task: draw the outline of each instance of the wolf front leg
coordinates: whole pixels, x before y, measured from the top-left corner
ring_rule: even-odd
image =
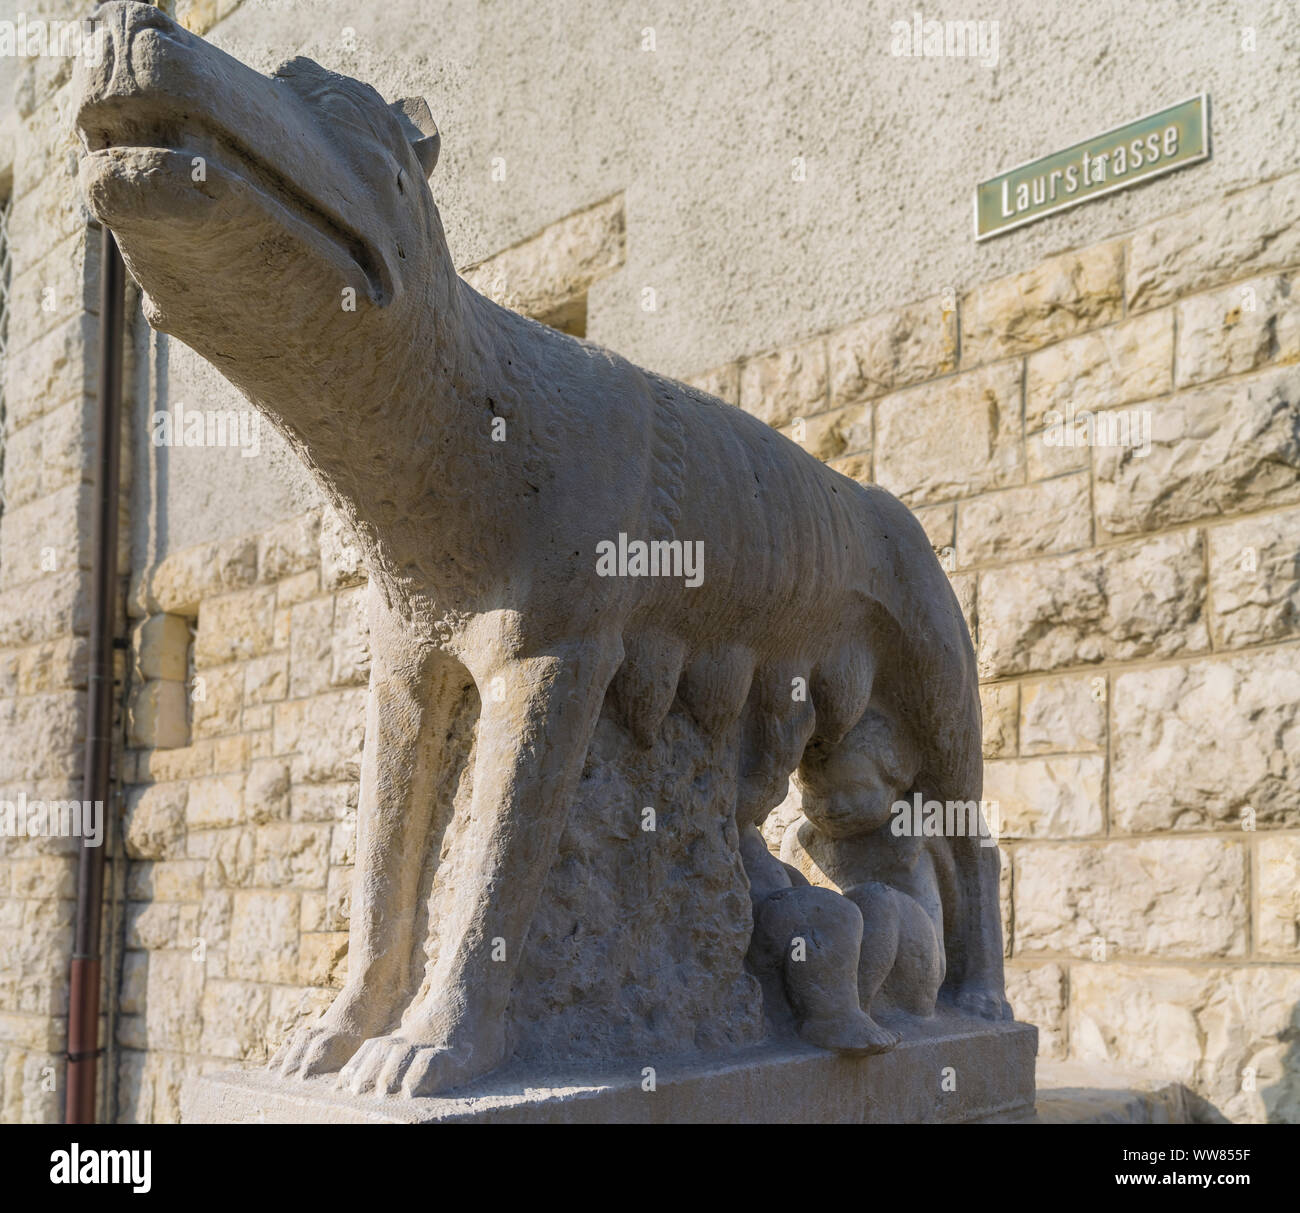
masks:
[[[470,823],[456,845],[468,848],[469,873],[440,932],[439,949],[425,995],[407,1011],[398,1030],[366,1043],[345,1067],[339,1082],[357,1094],[369,1092],[427,1095],[460,1085],[493,1069],[505,1058],[505,1015],[514,976],[532,918],[551,867],[608,685],[623,657],[618,638],[553,646],[534,656],[488,663],[478,679],[482,698]]]
[[[371,672],[361,777],[349,940],[348,981],[321,1019],[295,1033],[270,1063],[283,1074],[306,1076],[338,1070],[366,1040],[383,1033],[404,997],[410,997],[414,936],[420,870],[426,858],[435,809],[435,788],[455,707],[469,680],[468,672],[439,652],[415,645],[401,620],[393,619],[376,596],[371,599],[370,624]]]

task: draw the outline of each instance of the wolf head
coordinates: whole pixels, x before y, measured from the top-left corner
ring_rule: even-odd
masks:
[[[276,397],[275,385],[264,383],[266,365],[300,346],[328,368],[332,350],[356,353],[359,342],[394,346],[393,320],[410,319],[436,307],[447,255],[440,221],[426,179],[438,159],[439,137],[426,103],[410,99],[387,105],[373,88],[297,57],[265,77],[194,35],[148,4],[113,2],[95,11],[103,53],[79,64],[77,125],[84,150],[80,171],[83,191],[93,214],[114,232],[129,269],[143,290],[145,315],[154,327],[181,338],[253,395]],[[418,339],[411,324],[398,324],[403,345]]]

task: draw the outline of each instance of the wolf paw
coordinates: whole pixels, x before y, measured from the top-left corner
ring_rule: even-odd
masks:
[[[315,1024],[297,1029],[271,1059],[268,1067],[282,1076],[305,1078],[338,1070],[352,1057],[365,1041],[364,1036],[334,1030],[324,1024]]]
[[[365,1042],[339,1074],[338,1086],[357,1094],[389,1095],[401,1093],[409,1097],[434,1095],[465,1084],[494,1068],[501,1061],[500,1050],[480,1049],[408,1036],[401,1030]]]
[[[982,987],[969,987],[963,989],[956,995],[955,1004],[958,1009],[965,1013],[979,1018],[997,1021],[1013,1019],[1012,1009],[1004,998]]]

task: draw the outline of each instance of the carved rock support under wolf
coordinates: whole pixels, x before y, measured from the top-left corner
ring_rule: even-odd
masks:
[[[864,837],[888,847],[880,807],[916,788],[941,799],[980,799],[980,710],[970,641],[953,594],[919,524],[893,496],[842,477],[748,414],[492,304],[457,278],[427,181],[439,140],[424,103],[385,104],[374,89],[296,58],[265,78],[140,3],[111,3],[98,10],[106,53],[81,71],[82,182],[92,211],[115,232],[151,324],[206,357],[279,428],[356,535],[369,573],[371,672],[361,784],[347,984],[322,1019],[290,1040],[276,1061],[286,1074],[340,1070],[351,1089],[426,1094],[462,1084],[503,1062],[512,983],[598,727],[619,729],[627,747],[654,747],[673,712],[705,738],[730,738],[711,777],[733,791],[720,811],[742,855],[761,922],[767,899],[799,884],[763,845],[758,828],[797,775],[808,819],[859,848]],[[890,890],[901,889],[932,926],[939,952],[921,977],[979,1015],[1004,1016],[996,851],[953,838],[936,855],[911,853],[849,867],[873,877],[853,901],[870,984],[898,970],[897,949],[882,961],[880,913],[900,932]],[[472,684],[479,701],[470,798],[454,842],[460,869],[456,895],[437,922],[437,956],[418,972],[420,879],[440,829],[439,795],[455,714]],[[704,543],[703,579],[599,575],[597,551],[620,535],[648,543]],[[825,1043],[866,1052],[883,1042],[831,1038]],[[776,945],[789,922],[769,919]]]

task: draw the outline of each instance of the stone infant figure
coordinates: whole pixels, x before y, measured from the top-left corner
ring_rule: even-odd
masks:
[[[793,859],[811,859],[844,890],[842,894],[812,885],[795,864],[779,861],[749,832],[741,846],[750,881],[755,918],[749,961],[760,974],[780,974],[802,1040],[829,1049],[857,1056],[889,1051],[900,1037],[870,1017],[879,999],[892,1008],[922,1017],[932,1015],[945,972],[940,883],[924,839],[896,838],[887,827],[893,805],[909,791],[920,766],[920,753],[888,709],[875,704],[858,727],[864,743],[847,750],[854,770],[827,769],[817,781],[801,780],[805,818],[791,825],[782,852]]]

